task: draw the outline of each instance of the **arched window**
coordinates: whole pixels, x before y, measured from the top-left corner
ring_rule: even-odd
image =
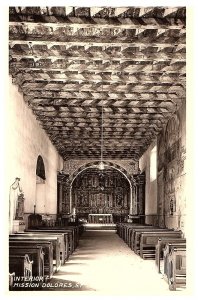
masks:
[[[37,159],[36,174],[36,175],[44,180],[46,179],[45,172],[45,168],[43,158],[39,155]]]

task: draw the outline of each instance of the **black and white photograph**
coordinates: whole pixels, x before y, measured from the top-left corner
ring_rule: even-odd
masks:
[[[51,1],[49,6],[35,6],[31,1],[17,5],[7,5],[7,25],[4,30],[8,30],[7,51],[5,59],[7,63],[6,88],[7,94],[4,105],[5,145],[4,200],[8,205],[8,220],[6,236],[8,240],[7,259],[7,292],[16,296],[22,290],[24,295],[32,292],[62,292],[66,295],[93,295],[132,296],[136,295],[185,296],[191,291],[193,272],[188,272],[193,263],[188,261],[188,248],[191,260],[194,252],[193,227],[193,198],[189,183],[188,144],[192,132],[187,121],[189,100],[186,96],[186,80],[187,18],[193,10],[185,5],[162,5],[155,0],[155,5],[142,5],[140,1],[128,1],[128,7],[120,1],[98,3],[70,1],[65,1],[64,6]]]

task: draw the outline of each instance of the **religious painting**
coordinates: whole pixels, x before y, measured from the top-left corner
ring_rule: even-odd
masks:
[[[159,173],[157,178],[158,190],[157,194],[158,206],[157,211],[158,209],[158,222],[160,227],[164,227],[165,223],[165,209],[164,204],[165,206],[164,200],[165,202],[164,193],[164,173],[163,168],[160,173]]]

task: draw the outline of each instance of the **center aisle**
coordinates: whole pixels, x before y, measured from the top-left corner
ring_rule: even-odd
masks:
[[[84,232],[79,242],[79,245],[75,252],[70,256],[69,260],[61,269],[58,273],[54,274],[54,277],[51,281],[52,284],[57,283],[64,283],[67,287],[54,289],[57,290],[78,291],[78,293],[85,291],[91,291],[95,293],[117,295],[148,295],[148,293],[151,295],[185,295],[187,290],[182,290],[173,292],[169,291],[168,285],[163,278],[161,274],[158,274],[153,260],[143,260],[130,249],[120,238],[115,232],[110,230],[106,231],[98,231],[94,230]]]

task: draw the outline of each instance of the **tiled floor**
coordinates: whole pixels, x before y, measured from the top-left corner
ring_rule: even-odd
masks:
[[[110,230],[106,231],[98,231],[97,230],[84,232],[80,240],[78,247],[65,265],[61,267],[60,271],[56,273],[50,283],[52,286],[45,289],[61,291],[71,291],[75,294],[77,293],[82,294],[86,293],[90,294],[113,295],[178,295],[182,296],[187,294],[187,289],[182,289],[178,291],[169,291],[168,285],[162,277],[162,275],[158,274],[153,260],[143,260],[132,251],[118,236],[115,232]]]

